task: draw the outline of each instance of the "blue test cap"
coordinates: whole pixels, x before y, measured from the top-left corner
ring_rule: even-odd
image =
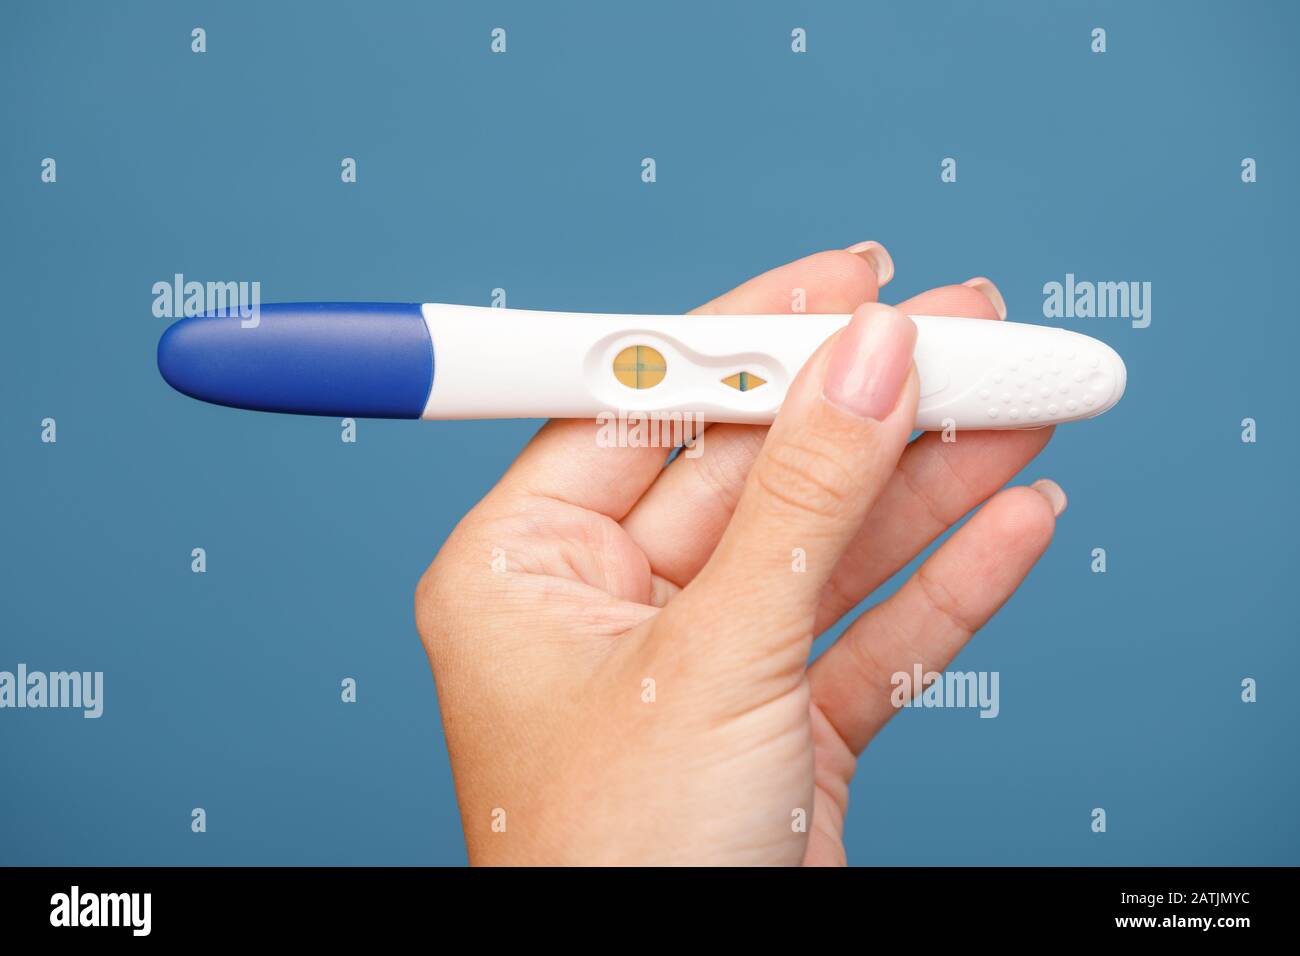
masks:
[[[164,379],[177,391],[207,402],[244,409],[341,417],[420,418],[432,387],[434,368],[432,343],[419,304],[353,303],[300,303],[261,305],[255,319],[238,315],[186,317],[167,327],[158,345],[158,367]]]

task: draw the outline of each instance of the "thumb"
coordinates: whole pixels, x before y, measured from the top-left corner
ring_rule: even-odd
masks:
[[[868,302],[857,309],[848,325],[824,344],[799,373],[749,475],[733,517],[708,563],[668,609],[685,615],[692,631],[707,626],[708,644],[728,655],[770,659],[785,647],[798,655],[798,667],[805,663],[819,599],[832,572],[891,475],[913,429],[917,399],[917,382],[911,360],[918,330],[910,318],[890,306]]]

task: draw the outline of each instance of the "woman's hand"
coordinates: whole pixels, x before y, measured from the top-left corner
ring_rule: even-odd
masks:
[[[804,290],[808,312],[854,312],[853,321],[808,360],[772,428],[718,424],[707,428],[699,457],[679,456],[664,468],[670,448],[600,448],[595,421],[553,421],[544,426],[495,488],[460,523],[420,582],[416,597],[417,622],[434,670],[471,862],[494,864],[843,864],[842,827],[857,756],[893,714],[891,675],[941,670],[1013,592],[1049,542],[1065,497],[1053,482],[996,491],[1046,445],[1052,429],[962,433],[954,443],[929,433],[908,444],[917,400],[911,313],[1003,318],[1002,298],[987,279],[936,289],[894,307],[876,304],[878,288],[892,277],[893,265],[882,246],[868,242],[849,250],[818,254],[764,274],[697,310],[700,314],[787,312],[796,290]],[[991,494],[978,513],[942,545],[898,591],[863,614],[809,667],[812,640]]]

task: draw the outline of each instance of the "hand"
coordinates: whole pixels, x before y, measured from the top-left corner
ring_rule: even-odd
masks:
[[[857,756],[893,714],[891,675],[942,670],[1018,586],[1049,542],[1065,496],[1051,481],[999,491],[1050,439],[1051,429],[962,433],[954,444],[931,432],[908,444],[917,400],[912,313],[1004,318],[1000,295],[987,279],[933,290],[892,308],[875,302],[894,267],[883,247],[869,242],[851,250],[821,253],[766,273],[695,311],[706,314],[785,312],[794,289],[806,290],[808,312],[855,313],[850,324],[821,347],[799,374],[773,427],[710,425],[699,457],[680,455],[665,468],[668,448],[598,448],[595,421],[552,421],[542,428],[495,488],[460,523],[419,583],[416,618],[434,671],[471,863],[495,864],[843,864],[842,826]],[[861,615],[811,667],[812,640],[986,498],[984,506],[932,554],[899,590]]]

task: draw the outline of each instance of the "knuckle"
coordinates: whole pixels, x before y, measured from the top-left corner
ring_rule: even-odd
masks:
[[[949,588],[936,578],[923,564],[915,573],[914,578],[930,611],[941,619],[964,639],[968,638],[978,630],[982,623],[952,592]]]
[[[713,451],[697,459],[695,474],[711,499],[717,502],[721,510],[727,513],[734,511],[746,478],[762,443],[761,434],[738,433],[735,441],[715,443]]]
[[[438,602],[438,585],[434,565],[430,565],[423,573],[417,582],[414,594],[414,609],[418,628],[423,636],[431,612]]]
[[[924,479],[913,474],[912,467],[907,461],[902,461],[896,471],[909,497],[918,504],[932,524],[937,533],[949,527],[962,517],[965,512],[953,513],[956,509],[946,505],[946,500],[942,494],[935,491],[934,486]]]
[[[777,442],[768,448],[755,472],[755,479],[764,494],[773,501],[797,514],[833,519],[842,515],[857,486],[857,481],[852,471],[839,461],[834,448],[822,445],[807,435],[798,440]]]
[[[416,585],[414,596],[414,606],[417,631],[430,653],[442,642],[449,629],[445,626],[455,608],[454,597],[446,582],[446,577],[436,559],[423,573]]]
[[[898,667],[888,667],[880,655],[877,642],[872,640],[870,634],[852,629],[841,638],[841,642],[847,653],[849,664],[858,681],[864,686],[874,689],[888,687],[891,672]]]

